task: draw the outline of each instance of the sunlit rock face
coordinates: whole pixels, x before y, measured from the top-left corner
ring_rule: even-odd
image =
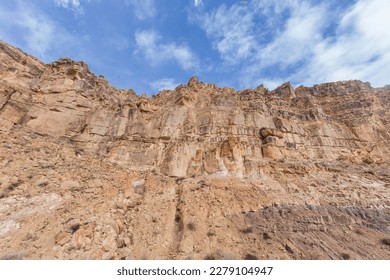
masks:
[[[0,42],[0,215],[0,258],[120,259],[126,258],[179,259],[232,258],[332,259],[347,258],[365,259],[390,258],[389,224],[390,220],[389,159],[390,149],[390,87],[372,88],[368,82],[346,81],[294,88],[287,82],[272,91],[262,87],[240,91],[201,82],[195,77],[173,90],[162,91],[152,97],[138,96],[131,90],[117,90],[102,77],[95,76],[85,63],[64,58],[47,65],[6,43]]]

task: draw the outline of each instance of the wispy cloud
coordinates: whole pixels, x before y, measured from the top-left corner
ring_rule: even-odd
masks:
[[[154,0],[125,0],[125,5],[130,5],[133,9],[134,14],[139,20],[143,20],[155,17],[157,13],[156,4]]]
[[[326,80],[347,79],[355,78],[368,81],[377,86],[388,84],[390,80],[388,73],[390,73],[390,32],[388,28],[390,25],[390,6],[386,0],[374,0],[370,1],[359,1],[348,11],[343,15],[339,23],[334,37],[325,38],[322,42],[318,43],[314,49],[314,54],[312,59],[307,66],[307,72],[305,79],[312,82],[316,82],[325,76]]]
[[[130,45],[129,39],[123,36],[121,36],[117,34],[113,34],[111,38],[108,39],[108,42],[118,51],[123,51],[128,49]]]
[[[202,0],[194,0],[194,3],[195,7],[200,7],[204,5]]]
[[[273,40],[266,44],[260,41],[261,50],[256,53],[257,57],[261,62],[262,67],[278,64],[281,68],[285,65],[290,65],[306,59],[315,45],[322,39],[321,33],[325,26],[324,14],[326,16],[326,9],[322,6],[312,6],[303,4],[299,6],[292,8],[290,17],[285,22],[284,27]]]
[[[51,60],[53,58],[48,54],[57,46],[71,46],[73,41],[71,35],[48,16],[35,7],[30,1],[22,1],[20,0],[16,2],[14,9],[10,10],[0,10],[0,24],[4,30],[8,35],[8,39],[12,43],[16,44],[24,48],[24,50],[45,61]],[[16,32],[15,36],[12,35]]]
[[[163,78],[150,83],[151,88],[156,91],[167,90],[172,90],[178,86],[180,84],[171,78]]]
[[[136,32],[135,37],[137,48],[136,52],[143,54],[150,64],[155,65],[155,66],[168,61],[173,60],[177,62],[184,70],[196,69],[199,63],[197,57],[191,50],[188,46],[184,45],[179,45],[173,42],[165,43],[161,42],[161,38],[158,33],[152,30],[146,30],[142,31]]]
[[[247,60],[244,69],[241,70],[241,75],[239,79],[240,84],[247,86],[253,86],[254,82],[258,83],[263,81],[268,86],[273,89],[276,84],[290,79],[294,83],[308,83],[307,79],[297,72],[306,67],[314,58],[313,51],[318,44],[323,41],[323,33],[327,25],[327,19],[330,15],[326,5],[311,5],[309,1],[295,1],[291,0],[283,3],[277,2],[272,3],[260,1],[256,3],[259,10],[265,17],[263,24],[275,33],[257,37],[256,49],[253,53],[253,57]],[[282,19],[285,13],[289,14],[288,18]],[[275,18],[280,18],[275,22]]]
[[[209,13],[202,14],[198,14],[194,19],[205,31],[208,37],[210,37],[213,46],[220,54],[222,58],[230,63],[235,64],[250,56],[256,45],[255,36],[252,34],[254,25],[253,19],[254,15],[253,13],[248,13],[245,7],[238,5],[234,5],[229,8],[222,4],[218,9]]]
[[[290,0],[282,1],[260,0],[251,0],[245,7],[237,3],[230,6],[222,5],[210,12],[199,12],[195,21],[205,32],[210,39],[212,45],[218,52],[222,62],[239,65],[236,75],[238,85],[246,87],[254,87],[258,84],[265,82],[266,86],[274,87],[277,82],[290,80],[295,84],[308,84],[347,79],[360,79],[369,81],[378,86],[389,83],[390,63],[390,32],[388,28],[390,24],[390,7],[387,0],[360,0],[343,3],[336,1]]]
[[[55,4],[59,7],[65,8],[73,11],[78,14],[82,14],[84,13],[84,9],[81,3],[83,0],[54,0]],[[84,0],[84,2],[88,2],[91,0]]]

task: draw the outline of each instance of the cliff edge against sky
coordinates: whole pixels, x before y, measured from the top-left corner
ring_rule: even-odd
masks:
[[[47,65],[0,40],[0,258],[57,259],[390,259],[390,209],[390,87],[374,88],[362,81],[346,81],[294,88],[288,82],[271,91],[263,87],[239,91],[201,82],[195,77],[173,90],[163,91],[152,97],[138,96],[131,90],[117,90],[102,77],[95,76],[85,63],[64,58]]]

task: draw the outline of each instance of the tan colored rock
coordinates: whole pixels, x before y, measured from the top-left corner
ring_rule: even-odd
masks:
[[[138,96],[131,90],[120,90],[113,87],[102,77],[95,76],[85,63],[64,58],[47,65],[0,40],[0,259],[20,258],[37,259],[323,259],[389,259],[390,205],[390,87],[374,88],[362,81],[344,81],[294,88],[288,82],[271,91],[262,86],[239,91],[201,82],[195,77],[173,90],[162,91],[153,97]]]
[[[145,180],[143,179],[139,180],[137,180],[132,182],[132,187],[134,191],[134,193],[141,195],[143,195],[145,191]]]
[[[61,245],[61,246],[65,244],[70,240],[69,235],[69,234],[64,232],[60,232],[56,235],[55,239],[55,243]]]

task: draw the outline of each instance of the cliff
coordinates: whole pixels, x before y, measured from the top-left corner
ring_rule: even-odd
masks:
[[[195,77],[173,90],[163,91],[152,97],[138,96],[131,90],[117,90],[102,77],[95,76],[85,63],[64,58],[47,65],[0,40],[0,241],[0,258],[99,259],[211,259],[215,258],[308,259],[338,259],[342,258],[367,259],[390,258],[390,186],[390,87],[374,88],[362,81],[346,81],[294,88],[287,82],[271,92],[261,85],[257,88],[239,91],[201,82]]]

